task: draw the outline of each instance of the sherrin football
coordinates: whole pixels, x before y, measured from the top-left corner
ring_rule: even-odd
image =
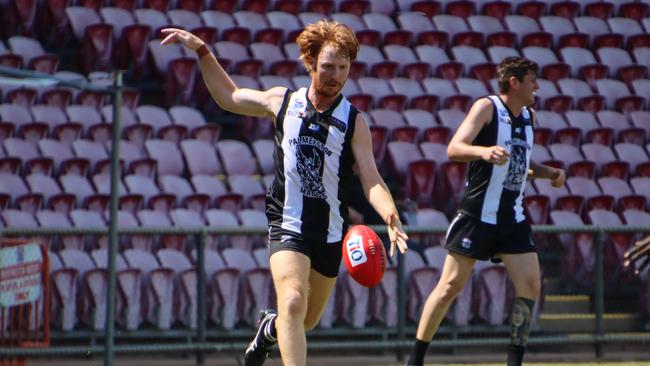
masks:
[[[373,287],[381,282],[386,266],[386,252],[383,244],[377,234],[371,229],[364,225],[357,225],[349,228],[343,241],[342,256],[347,270],[353,279],[365,287]]]

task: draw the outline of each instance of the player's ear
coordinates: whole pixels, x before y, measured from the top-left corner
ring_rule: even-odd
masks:
[[[511,76],[509,79],[509,84],[511,88],[518,85],[521,82],[515,76]]]

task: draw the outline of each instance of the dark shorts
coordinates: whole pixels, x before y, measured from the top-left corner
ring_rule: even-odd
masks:
[[[531,228],[526,220],[519,223],[494,225],[482,222],[481,220],[462,213],[457,213],[450,225],[447,234],[445,247],[450,251],[480,260],[488,260],[499,261],[495,256],[500,253],[507,254],[518,254],[523,253],[536,252],[536,248],[531,237]]]
[[[279,251],[286,250],[298,252],[303,254],[310,258],[311,262],[311,268],[326,277],[334,278],[337,277],[342,257],[342,241],[331,243],[305,240],[298,234],[293,233],[286,235],[276,236],[276,232],[270,234],[269,246],[271,255]]]

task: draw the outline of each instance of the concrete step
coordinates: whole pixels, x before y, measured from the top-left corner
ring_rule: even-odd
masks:
[[[578,313],[589,313],[591,310],[590,297],[587,295],[546,295],[543,310],[543,314],[555,314]]]
[[[573,313],[575,314],[540,314],[539,325],[540,330],[552,332],[568,332],[572,333],[587,332],[595,332],[595,314],[591,313],[587,314]],[[632,331],[637,329],[639,325],[639,319],[637,314],[625,313],[606,313],[604,316],[604,332],[617,332]]]

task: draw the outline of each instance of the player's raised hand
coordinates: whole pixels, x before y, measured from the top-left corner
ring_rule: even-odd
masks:
[[[558,188],[564,185],[566,177],[565,172],[563,169],[554,168],[553,176],[551,179],[551,185],[556,188]]]
[[[493,146],[489,147],[486,147],[483,155],[483,159],[487,162],[499,165],[502,165],[506,163],[510,156],[510,153],[504,148],[500,146]]]
[[[190,49],[195,51],[205,43],[199,38],[191,33],[181,29],[173,28],[166,28],[161,30],[163,34],[167,35],[159,44],[164,45],[170,44],[175,42],[179,42]]]
[[[408,247],[407,246],[408,235],[404,232],[399,216],[396,211],[388,215],[387,221],[389,238],[390,238],[390,254],[391,258],[394,254],[396,245],[401,253],[405,253]]]

